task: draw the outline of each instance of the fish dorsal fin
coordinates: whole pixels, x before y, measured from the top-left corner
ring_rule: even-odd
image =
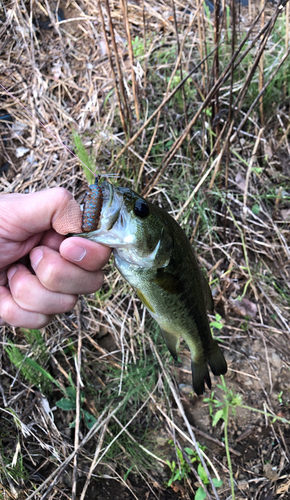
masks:
[[[177,361],[177,353],[178,341],[179,337],[169,332],[164,330],[165,329],[160,328],[162,335],[165,341],[167,347],[173,358]]]
[[[172,294],[179,294],[183,292],[184,290],[184,286],[182,280],[161,268],[157,269],[157,270],[156,277],[152,280],[154,284],[155,283],[162,289],[166,292]]]

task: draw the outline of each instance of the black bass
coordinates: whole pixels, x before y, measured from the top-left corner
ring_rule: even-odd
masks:
[[[96,230],[78,235],[113,248],[116,267],[133,288],[151,315],[158,323],[167,346],[174,359],[177,360],[177,349],[180,337],[184,338],[191,352],[192,378],[193,390],[200,396],[205,390],[205,382],[210,389],[211,383],[208,364],[215,376],[227,373],[227,364],[217,343],[212,337],[207,315],[207,309],[213,311],[213,301],[210,288],[200,269],[192,247],[184,232],[177,222],[164,210],[146,200],[130,189],[114,186],[105,180],[100,186],[95,185],[96,194],[86,202],[85,206],[90,212],[89,223],[93,218],[92,214],[98,193],[101,189],[102,207],[98,206],[98,216]]]

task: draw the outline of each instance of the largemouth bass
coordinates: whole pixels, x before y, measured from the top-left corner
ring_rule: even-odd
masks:
[[[101,189],[102,203],[100,218],[98,213],[98,228],[94,231],[82,233],[78,235],[112,248],[117,269],[133,288],[151,315],[159,325],[166,344],[174,359],[177,360],[177,349],[180,337],[184,338],[191,352],[192,380],[193,390],[200,396],[205,390],[205,383],[211,389],[211,381],[208,368],[208,364],[214,375],[226,374],[227,364],[217,343],[212,337],[207,315],[207,309],[213,311],[213,301],[210,288],[200,269],[192,247],[184,232],[177,222],[164,210],[146,200],[129,188],[116,187],[105,180],[97,189]],[[90,221],[95,203],[90,201]]]

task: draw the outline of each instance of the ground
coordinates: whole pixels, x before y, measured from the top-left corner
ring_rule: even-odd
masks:
[[[84,1],[55,3],[4,2],[0,9],[1,57],[0,131],[1,135],[0,193],[29,192],[56,186],[66,187],[80,203],[94,176],[71,154],[72,150],[94,172],[119,174],[112,182],[133,188],[176,217],[194,246],[200,265],[209,280],[216,312],[209,314],[213,335],[218,339],[229,367],[225,378],[212,376],[212,388],[199,397],[192,392],[189,350],[181,340],[178,362],[171,357],[156,326],[137,297],[115,270],[112,259],[106,268],[103,290],[81,298],[74,310],[54,318],[51,324],[40,331],[0,326],[1,341],[0,418],[0,498],[127,499],[201,499],[201,480],[213,499],[290,500],[289,269],[290,214],[289,157],[289,60],[277,69],[289,46],[289,5],[269,4],[259,19],[260,1],[238,9],[235,16],[232,3],[223,16],[177,2],[137,2],[129,4],[121,3]],[[223,482],[214,492],[200,462],[201,449],[211,477]],[[250,38],[239,50],[240,60],[229,61],[245,35]],[[191,76],[175,94],[169,95],[192,70]],[[79,426],[74,424],[77,409],[81,415]],[[211,53],[221,42],[217,57]],[[111,24],[117,45],[114,51]],[[268,84],[259,101],[257,94]],[[218,79],[226,71],[225,81]]]

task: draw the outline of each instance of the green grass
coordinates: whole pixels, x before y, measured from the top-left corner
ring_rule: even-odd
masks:
[[[78,157],[81,161],[81,167],[83,170],[89,185],[93,184],[95,180],[95,176],[94,174],[96,167],[95,160],[93,156],[89,154],[83,143],[83,141],[79,134],[72,128],[72,137],[75,151]]]
[[[25,336],[29,346],[29,350],[24,355],[20,350],[12,341],[8,341],[5,350],[11,362],[26,380],[33,386],[39,387],[45,393],[51,393],[51,382],[58,386],[60,385],[57,382],[44,367],[46,365],[49,358],[45,343],[39,330],[22,330]]]

